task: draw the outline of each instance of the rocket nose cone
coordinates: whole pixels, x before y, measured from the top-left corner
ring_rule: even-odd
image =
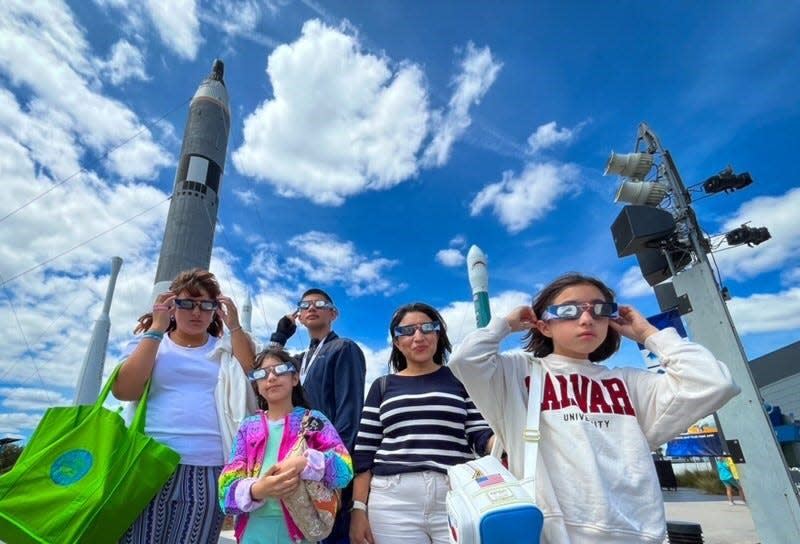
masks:
[[[481,262],[485,264],[486,260],[485,254],[483,252],[478,246],[472,245],[469,250],[467,254],[467,262],[469,266],[473,265],[477,262]]]
[[[212,68],[212,72],[210,78],[215,80],[222,81],[224,76],[224,65],[223,61],[219,59],[215,59]]]

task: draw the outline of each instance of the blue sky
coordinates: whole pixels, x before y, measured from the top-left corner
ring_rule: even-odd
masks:
[[[754,248],[736,247],[714,254],[723,280],[733,297],[728,306],[751,359],[798,340],[800,323],[800,192],[793,150],[800,126],[798,29],[800,8],[790,3],[664,2],[482,2],[146,1],[43,2],[10,0],[0,14],[0,163],[6,196],[0,200],[0,321],[7,327],[0,344],[0,435],[29,436],[47,405],[70,404],[89,336],[103,303],[112,255],[124,258],[112,307],[107,374],[150,297],[189,100],[217,57],[223,59],[233,118],[211,266],[222,286],[240,305],[250,294],[254,335],[264,340],[306,287],[318,286],[331,293],[341,312],[334,329],[359,342],[367,355],[370,381],[385,370],[388,357],[388,322],[396,306],[420,299],[442,310],[454,341],[475,326],[464,257],[473,243],[487,252],[492,312],[503,315],[560,273],[575,270],[598,276],[648,316],[659,308],[633,257],[617,259],[609,227],[622,207],[613,201],[620,178],[601,175],[610,151],[632,152],[639,123],[645,120],[672,154],[687,186],[698,183],[728,166],[751,173],[756,182],[745,190],[696,200],[694,207],[705,233],[716,236],[744,223],[768,227],[773,239]],[[643,365],[635,346],[627,345],[613,364]],[[288,346],[302,350],[309,338],[302,328]]]

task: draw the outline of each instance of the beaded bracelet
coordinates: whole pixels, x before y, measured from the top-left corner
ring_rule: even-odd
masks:
[[[159,331],[148,331],[144,333],[143,332],[142,338],[147,338],[161,342],[160,341],[163,339],[164,333]]]
[[[231,329],[230,329],[229,333],[232,335],[234,333],[239,331],[243,329],[243,328],[241,325],[235,328]]]

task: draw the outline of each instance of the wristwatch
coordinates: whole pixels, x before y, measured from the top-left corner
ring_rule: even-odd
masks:
[[[357,510],[361,510],[365,512],[367,511],[367,504],[361,501],[355,500],[354,500],[351,507],[350,511]]]

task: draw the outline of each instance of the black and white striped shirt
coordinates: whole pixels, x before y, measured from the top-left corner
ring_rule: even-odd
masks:
[[[448,467],[474,459],[477,453],[483,456],[492,431],[469,397],[464,387],[448,368],[444,366],[433,373],[419,376],[388,375],[384,394],[381,400],[380,379],[373,382],[365,401],[353,458],[356,474],[368,470],[377,475],[389,475],[430,470],[446,473]]]

